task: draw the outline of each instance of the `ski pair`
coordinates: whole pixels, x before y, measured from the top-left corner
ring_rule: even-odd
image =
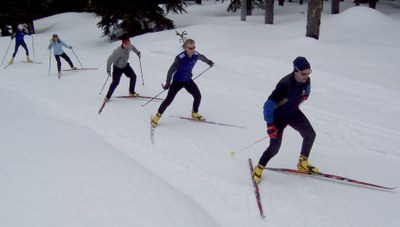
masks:
[[[397,187],[388,187],[380,185],[370,183],[357,180],[341,176],[330,174],[325,173],[303,172],[296,170],[297,169],[281,168],[265,167],[264,169],[272,171],[290,174],[301,175],[306,176],[310,176],[314,177],[318,179],[323,179],[332,180],[338,182],[342,182],[349,183],[355,185],[364,186],[370,188],[380,189],[391,190],[395,189]]]
[[[118,96],[115,98],[123,98],[138,99],[154,99],[153,97],[146,96],[142,96],[140,95],[138,96]],[[98,114],[102,114],[101,113],[103,110],[105,106],[108,101],[105,101],[104,99],[103,103],[98,112]],[[161,101],[165,99],[160,98],[157,98],[155,99]]]
[[[245,127],[241,126],[240,126],[229,124],[219,122],[211,121],[204,119],[206,120],[197,120],[189,117],[177,116],[170,116],[170,117],[186,120],[197,122],[205,123],[210,124],[222,126],[233,127],[238,128],[242,128],[242,129]]]

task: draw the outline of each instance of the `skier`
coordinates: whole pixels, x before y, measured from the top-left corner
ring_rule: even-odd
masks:
[[[67,48],[72,49],[72,46],[67,45],[66,43],[61,40],[60,39],[57,34],[53,34],[52,39],[50,39],[50,43],[48,47],[48,50],[51,50],[52,47],[54,51],[55,60],[56,58],[57,64],[58,76],[62,75],[61,74],[61,62],[60,57],[67,61],[71,68],[71,69],[75,70],[78,68],[76,67],[75,67],[68,55],[63,51],[63,46]]]
[[[253,178],[256,183],[260,182],[263,170],[271,158],[273,158],[278,152],[281,145],[283,133],[287,125],[290,126],[300,133],[303,138],[303,140],[301,152],[297,166],[298,170],[302,172],[319,172],[319,170],[308,162],[308,158],[314,141],[316,136],[315,132],[309,121],[299,108],[299,105],[309,97],[311,89],[311,85],[309,76],[312,71],[309,63],[305,57],[298,56],[293,62],[294,68],[293,72],[281,79],[265,103],[263,111],[264,117],[267,124],[267,132],[270,138],[270,142],[269,147],[265,150],[253,172]]]
[[[203,55],[196,51],[195,50],[195,41],[192,39],[186,39],[183,44],[184,51],[179,54],[175,59],[173,63],[169,69],[167,75],[166,83],[162,88],[166,90],[169,89],[166,99],[162,102],[156,114],[152,120],[152,126],[155,127],[157,126],[159,120],[166,109],[172,102],[179,91],[184,88],[192,95],[194,99],[191,117],[196,120],[206,120],[198,112],[201,100],[201,95],[200,91],[198,87],[192,79],[192,70],[198,59],[208,64],[210,67],[214,66],[214,63]],[[172,77],[173,78],[172,85],[171,82]]]
[[[31,32],[27,32],[25,26],[24,26],[21,24],[19,24],[17,28],[17,31],[11,36],[11,40],[15,38],[15,50],[12,56],[12,58],[9,62],[9,66],[10,65],[14,63],[14,59],[18,51],[19,47],[20,46],[21,46],[25,49],[27,62],[29,63],[33,62],[32,61],[29,56],[29,51],[27,45],[24,40],[24,36],[27,35],[31,35]]]
[[[123,73],[130,79],[129,92],[129,96],[135,97],[140,95],[135,92],[136,79],[137,77],[134,71],[128,62],[131,51],[135,52],[140,60],[141,54],[134,45],[133,46],[128,38],[124,38],[121,45],[113,51],[113,52],[109,57],[107,61],[107,68],[106,66],[108,76],[111,76],[111,64],[113,64],[112,82],[110,86],[107,94],[104,100],[106,102],[108,102],[117,86],[119,85],[120,80]]]

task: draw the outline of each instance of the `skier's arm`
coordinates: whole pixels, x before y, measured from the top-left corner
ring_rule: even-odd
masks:
[[[135,46],[131,44],[131,51],[132,51],[137,54],[138,57],[140,58],[141,53],[140,52]]]
[[[107,63],[106,70],[107,68],[107,73],[111,72],[111,66],[118,58],[118,53],[114,52],[109,56],[109,57],[107,61]]]
[[[169,69],[167,75],[166,81],[166,85],[168,85],[168,87],[171,83],[172,77],[173,75],[176,71],[177,70],[180,63],[180,58],[177,56],[172,64]]]
[[[214,65],[214,62],[210,60],[205,56],[199,53],[198,59],[201,61],[205,62],[207,64],[211,67]]]
[[[268,125],[273,124],[274,124],[274,118],[273,111],[284,98],[287,88],[283,83],[278,83],[276,87],[269,97],[268,96],[268,100],[264,103],[263,109],[264,119]]]

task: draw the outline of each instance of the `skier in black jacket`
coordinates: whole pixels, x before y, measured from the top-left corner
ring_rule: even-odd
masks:
[[[274,90],[268,98],[264,105],[264,118],[267,124],[267,132],[270,138],[270,145],[264,152],[261,157],[258,164],[254,169],[253,174],[253,178],[257,184],[261,179],[262,172],[269,160],[277,154],[281,145],[283,133],[287,125],[298,131],[303,138],[302,148],[297,167],[299,171],[306,172],[319,172],[319,170],[313,166],[307,161],[316,136],[316,134],[308,119],[299,108],[299,105],[308,98],[311,90],[310,75],[312,71],[309,63],[305,57],[297,57],[293,62],[294,68],[293,72],[281,79]]]

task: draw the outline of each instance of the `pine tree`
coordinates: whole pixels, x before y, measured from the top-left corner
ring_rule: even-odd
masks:
[[[111,37],[112,38],[120,38],[119,36],[123,33],[129,36],[129,37],[146,33],[151,32],[174,28],[173,21],[165,17],[165,14],[169,12],[178,13],[186,12],[184,8],[187,5],[180,0],[159,1],[155,0],[92,0],[91,8],[101,19],[97,25],[103,29],[103,34]],[[124,32],[115,34],[118,29]]]

